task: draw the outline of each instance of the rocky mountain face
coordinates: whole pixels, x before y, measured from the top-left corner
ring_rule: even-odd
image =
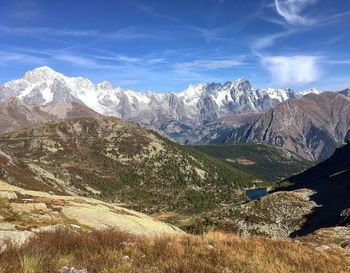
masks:
[[[331,156],[335,149],[340,146],[343,142],[350,129],[350,100],[348,90],[340,92],[324,92],[320,94],[308,94],[297,100],[289,100],[280,104],[266,112],[257,116],[253,119],[245,124],[238,127],[231,127],[216,123],[212,124],[215,129],[208,134],[202,142],[208,141],[212,143],[229,142],[235,141],[244,142],[262,142],[283,147],[300,155],[307,159],[316,160],[323,160]]]
[[[155,133],[134,125],[128,124],[116,118],[99,116],[76,118],[64,121],[50,122],[38,127],[18,131],[0,136],[0,179],[23,188],[45,191],[52,191],[57,194],[75,194],[89,196],[126,205],[127,207],[148,212],[172,211],[195,212],[208,210],[223,202],[232,203],[237,199],[236,191],[239,187],[252,185],[258,180],[253,176],[245,173],[231,167],[222,162],[195,151],[191,151],[164,138]]]
[[[291,98],[296,98],[297,94],[288,89],[256,89],[252,87],[248,80],[241,79],[223,84],[214,83],[210,84],[199,84],[191,85],[181,93],[144,93],[124,90],[119,87],[113,87],[109,82],[104,82],[94,85],[90,80],[79,77],[71,78],[58,73],[47,67],[41,67],[28,72],[20,79],[5,83],[0,92],[0,101],[4,101],[14,95],[25,102],[40,106],[66,102],[78,102],[103,115],[110,115],[157,130],[178,141],[184,141],[182,135],[192,128],[216,120],[221,117],[235,114],[264,112],[276,105]]]

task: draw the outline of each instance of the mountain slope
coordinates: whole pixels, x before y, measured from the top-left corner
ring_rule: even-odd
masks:
[[[272,182],[276,182],[302,171],[311,166],[311,162],[306,160],[299,156],[282,148],[261,143],[235,143],[231,144],[211,145],[196,145],[191,147],[202,152],[225,161],[232,166],[254,175],[262,180]]]
[[[43,106],[37,106],[27,103],[16,97],[11,97],[4,102],[0,102],[0,133],[5,133],[17,130],[23,128],[29,128],[54,120],[65,119],[83,116],[97,116],[98,114],[86,106],[76,102],[59,102]]]
[[[0,93],[0,102],[12,96],[17,96],[26,102],[38,105],[45,105],[65,101],[82,103],[100,114],[116,116],[128,121],[155,129],[181,142],[186,141],[180,133],[185,134],[189,128],[209,122],[226,115],[261,112],[266,111],[277,104],[291,98],[296,98],[297,94],[288,89],[256,89],[252,87],[248,80],[241,79],[223,84],[216,83],[191,85],[181,93],[143,93],[130,90],[124,90],[119,87],[113,87],[109,82],[104,82],[94,85],[90,80],[79,77],[67,77],[47,67],[41,67],[28,72],[20,79],[5,83]]]
[[[48,113],[43,111],[37,106],[35,106],[25,103],[16,97],[12,97],[5,101],[0,103],[0,133],[4,133],[16,130],[17,129],[35,126],[50,121],[48,120],[54,119],[54,116]]]
[[[240,142],[262,142],[283,147],[308,159],[315,160],[323,160],[331,156],[335,149],[343,143],[344,138],[350,129],[350,98],[341,93],[333,92],[326,92],[319,94],[309,94],[297,100],[289,100],[278,105],[264,114],[262,114],[251,123],[237,128],[232,127],[225,130],[222,129],[223,135],[212,133],[212,136],[207,136],[211,143],[239,141]]]
[[[195,151],[188,151],[181,146],[171,142],[150,131],[123,122],[116,118],[103,116],[76,118],[65,121],[51,122],[36,128],[23,130],[0,136],[0,178],[12,184],[31,189],[92,196],[106,200],[124,204],[128,207],[150,212],[158,212],[162,210],[190,212],[205,211],[217,206],[221,203],[233,203],[242,196],[237,196],[236,188],[252,185],[256,178],[231,167],[224,163]]]

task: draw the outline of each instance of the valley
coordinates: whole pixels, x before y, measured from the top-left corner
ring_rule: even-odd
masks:
[[[260,179],[267,182],[277,182],[292,175],[300,172],[313,165],[313,163],[294,153],[280,147],[261,143],[256,143],[242,143],[202,145],[189,146],[192,148],[224,161],[234,167],[254,175]]]
[[[193,85],[181,93],[151,94],[137,93],[116,88],[107,83],[95,85],[83,78],[69,78],[46,67],[42,67],[26,73],[22,79],[6,83],[2,88],[0,110],[0,239],[3,245],[0,251],[12,258],[15,267],[5,272],[13,272],[26,260],[28,255],[12,257],[13,251],[22,253],[42,239],[55,240],[57,236],[73,236],[78,244],[83,240],[96,240],[95,236],[115,236],[138,242],[149,251],[157,251],[149,245],[165,238],[175,244],[177,253],[184,252],[184,242],[192,242],[194,251],[205,255],[208,245],[224,249],[225,255],[232,254],[221,240],[265,249],[278,242],[276,256],[287,247],[293,249],[290,255],[297,255],[296,261],[300,260],[299,251],[319,251],[333,259],[338,254],[348,258],[349,241],[348,162],[350,158],[349,144],[344,144],[349,134],[349,97],[347,91],[298,94],[291,90],[254,89],[246,79],[222,84]],[[61,262],[48,263],[34,254],[30,257],[38,268],[58,268]],[[145,255],[141,249],[131,253],[129,248],[122,247],[113,254],[119,256]],[[74,254],[69,261],[72,266],[93,269]],[[346,272],[347,261],[338,265],[338,272]],[[122,104],[107,100],[113,93],[118,100],[125,100]],[[286,265],[286,272],[298,269],[299,265]],[[229,258],[223,268],[229,268],[236,258]],[[88,92],[95,92],[92,102],[85,97]],[[160,269],[160,255],[155,255],[155,261]],[[201,263],[193,272],[200,272],[203,268]],[[253,268],[260,268],[261,264],[254,261]],[[170,98],[180,104],[175,105],[166,100]],[[180,117],[175,109],[189,116]],[[59,253],[54,259],[65,259]],[[133,117],[124,115],[122,111],[127,111]],[[3,262],[0,257],[0,270]]]

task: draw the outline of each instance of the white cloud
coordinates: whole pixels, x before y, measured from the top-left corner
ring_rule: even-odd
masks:
[[[287,23],[291,25],[300,26],[305,26],[314,24],[316,21],[310,17],[304,16],[301,14],[305,9],[306,7],[314,4],[318,2],[318,0],[275,0],[275,5],[277,13],[285,19]]]
[[[293,56],[277,56],[263,57],[262,62],[270,72],[273,81],[282,84],[304,84],[316,81],[320,78],[321,70],[320,72],[319,63],[320,57],[316,56],[302,55],[297,55]]]

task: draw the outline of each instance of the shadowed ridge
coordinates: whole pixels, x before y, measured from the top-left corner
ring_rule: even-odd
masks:
[[[312,213],[306,216],[307,220],[303,226],[292,234],[292,236],[299,236],[307,234],[314,231],[319,228],[337,226],[341,221],[341,212],[350,207],[350,145],[349,144],[337,149],[333,155],[328,159],[302,173],[292,177],[281,183],[283,185],[286,181],[293,184],[280,189],[284,190],[295,190],[304,188],[312,190],[314,194],[310,196],[310,199],[319,205]]]

